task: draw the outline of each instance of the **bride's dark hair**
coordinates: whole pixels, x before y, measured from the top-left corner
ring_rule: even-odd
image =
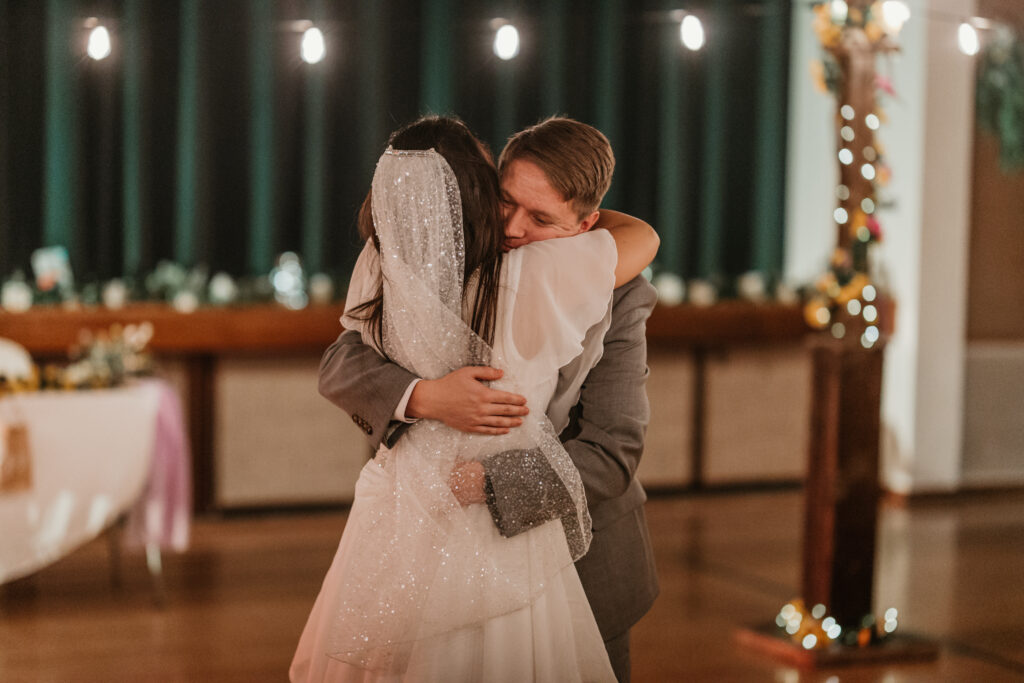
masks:
[[[420,150],[433,149],[444,157],[456,176],[460,190],[465,244],[465,263],[463,296],[464,302],[471,298],[469,325],[489,345],[493,345],[501,264],[503,255],[504,229],[499,180],[493,159],[488,149],[459,118],[428,115],[393,132],[389,140],[390,147],[401,150]],[[355,307],[351,313],[368,322],[380,349],[384,349],[382,336],[383,286],[382,282],[373,298]],[[364,239],[372,238],[379,251],[379,246],[372,218],[372,197],[369,192],[358,213],[358,230]],[[471,283],[477,273],[477,283]]]

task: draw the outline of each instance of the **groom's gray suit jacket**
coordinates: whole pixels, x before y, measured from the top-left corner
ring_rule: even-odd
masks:
[[[551,408],[580,392],[561,439],[582,477],[593,522],[593,540],[587,554],[575,564],[604,639],[609,640],[626,632],[651,606],[659,590],[643,506],[647,497],[635,474],[641,455],[650,412],[645,384],[648,375],[645,324],[656,301],[656,292],[644,278],[638,277],[614,291],[610,326],[605,335],[601,359],[585,377],[581,389],[574,375],[581,374],[573,362],[563,369]],[[399,366],[385,361],[353,331],[344,332],[326,351],[320,365],[319,392],[347,412],[367,436],[374,450],[383,442],[390,446],[400,437],[405,425],[392,423],[393,413],[414,376]],[[523,477],[505,467],[486,466],[491,508],[500,527],[503,510],[499,501],[514,495],[523,487]],[[552,415],[553,424],[561,421]]]

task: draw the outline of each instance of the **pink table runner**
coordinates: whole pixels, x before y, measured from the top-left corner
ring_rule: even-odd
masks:
[[[191,516],[191,483],[190,455],[179,397],[169,384],[155,380],[160,392],[152,459],[146,485],[142,495],[129,512],[127,542],[134,547],[156,545],[163,549],[181,552],[188,548]]]

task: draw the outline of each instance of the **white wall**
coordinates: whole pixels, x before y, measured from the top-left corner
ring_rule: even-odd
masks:
[[[879,213],[885,237],[876,254],[877,277],[897,300],[896,331],[887,348],[883,393],[883,485],[896,492],[955,489],[961,481],[967,268],[974,80],[972,60],[956,50],[956,23],[944,17],[972,15],[975,0],[920,0],[910,2],[912,17],[900,35],[901,53],[878,59],[879,71],[890,76],[898,96],[880,100],[889,119],[878,133],[894,178],[879,198],[895,200],[896,205]],[[820,55],[807,6],[794,5],[790,108],[787,240],[787,277],[804,283],[822,271],[835,237],[831,218],[837,173],[833,130],[834,100],[814,90],[807,63]]]
[[[966,321],[971,189],[973,161],[975,71],[974,60],[958,51],[956,36],[958,22],[937,18],[925,22],[927,43],[924,56],[927,76],[925,98],[924,154],[921,163],[922,175],[918,325],[916,439],[911,481],[913,489],[955,489],[962,481],[964,402],[964,373],[966,362]],[[975,13],[975,0],[928,0],[932,17],[964,17]]]
[[[824,270],[835,241],[836,233],[832,216],[836,203],[835,191],[838,179],[833,118],[835,111],[834,98],[813,88],[809,64],[820,56],[820,45],[811,28],[813,14],[805,3],[794,3],[792,16],[787,168],[785,279],[797,285],[811,281]]]
[[[968,344],[966,364],[963,478],[964,485],[976,487],[1024,486],[1024,418],[1021,411],[1024,406],[1024,342],[975,342]]]

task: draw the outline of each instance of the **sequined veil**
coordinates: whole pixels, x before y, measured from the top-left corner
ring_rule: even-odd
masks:
[[[334,600],[328,648],[330,656],[362,668],[401,673],[415,644],[448,632],[469,627],[529,605],[554,576],[587,551],[592,533],[581,478],[542,411],[533,411],[520,428],[500,437],[464,434],[435,421],[423,420],[411,426],[391,450],[382,448],[361,475],[338,558],[341,581]],[[464,242],[460,198],[456,176],[442,156],[434,151],[400,151],[389,149],[378,162],[372,185],[372,212],[380,247],[378,255],[368,243],[353,278],[383,282],[383,344],[388,357],[418,376],[432,380],[466,365],[488,364],[505,370],[504,388],[515,391],[515,371],[463,321]],[[456,460],[478,460],[501,451],[539,447],[576,504],[576,516],[548,523],[511,538],[500,537],[483,505],[462,507],[449,490],[448,477]],[[364,342],[374,344],[371,333],[363,327]]]

